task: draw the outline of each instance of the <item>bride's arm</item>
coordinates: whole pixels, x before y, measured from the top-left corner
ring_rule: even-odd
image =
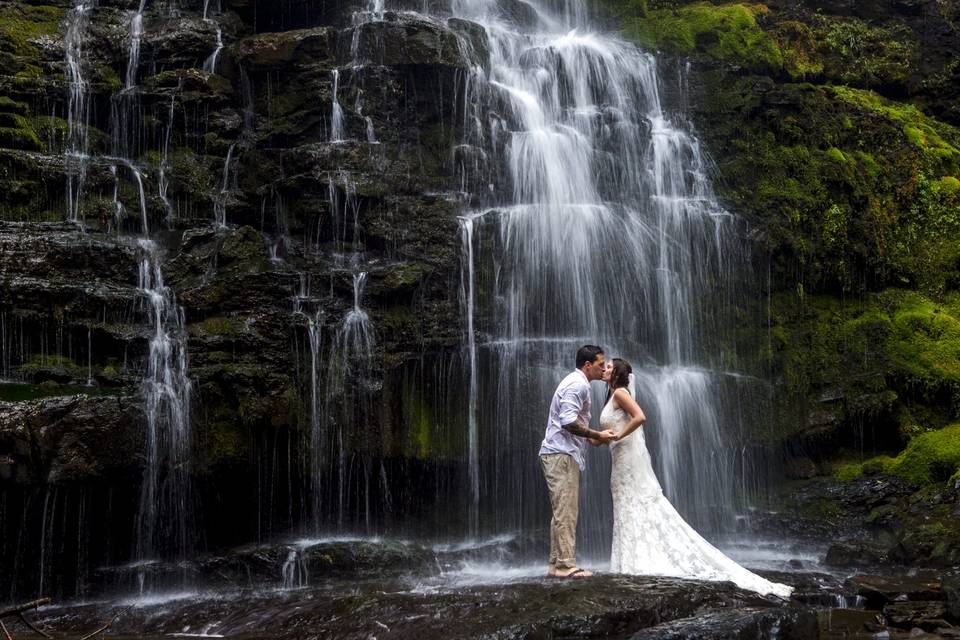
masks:
[[[615,391],[613,396],[616,404],[628,414],[632,418],[626,426],[617,436],[617,440],[622,440],[632,433],[646,421],[646,417],[643,411],[635,400],[626,389],[620,388]]]

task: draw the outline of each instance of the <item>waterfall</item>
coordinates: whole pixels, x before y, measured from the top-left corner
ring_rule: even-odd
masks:
[[[141,0],[137,11],[131,20],[129,36],[130,41],[128,59],[128,64],[126,72],[124,90],[130,92],[136,87],[136,79],[139,66],[140,46],[143,34],[143,14],[146,0]]]
[[[149,560],[157,553],[172,552],[181,556],[191,549],[192,514],[189,469],[191,441],[190,405],[192,386],[188,374],[185,321],[182,308],[178,306],[172,291],[165,286],[160,266],[162,262],[159,247],[145,236],[138,244],[142,252],[139,269],[139,292],[147,304],[151,333],[143,387],[146,404],[147,430],[147,463],[144,473],[137,524],[137,559]]]
[[[368,314],[362,306],[362,299],[368,276],[365,271],[353,274],[353,307],[346,313],[337,330],[330,348],[320,419],[315,425],[318,430],[314,439],[315,452],[312,460],[319,465],[311,469],[316,488],[321,494],[314,499],[319,500],[325,491],[321,481],[332,462],[326,455],[327,451],[336,452],[335,475],[336,496],[331,496],[336,508],[325,512],[335,514],[338,528],[343,529],[345,519],[352,517],[360,518],[360,513],[349,512],[350,506],[361,507],[350,502],[361,497],[352,493],[347,485],[348,467],[359,462],[363,476],[363,521],[368,530],[371,525],[369,498],[370,486],[369,460],[363,457],[358,461],[348,460],[345,440],[353,435],[346,429],[368,423],[372,410],[373,381],[372,376],[376,343],[376,331]]]
[[[360,272],[353,275],[353,307],[346,315],[337,334],[338,350],[343,367],[347,370],[353,372],[362,372],[370,366],[376,341],[375,332],[368,314],[361,306],[361,301],[368,276],[367,272]]]
[[[468,423],[468,470],[470,494],[470,506],[468,518],[470,536],[477,536],[479,525],[480,481],[479,454],[479,437],[477,419],[477,393],[478,389],[477,350],[474,320],[475,310],[475,296],[474,287],[475,283],[474,242],[474,217],[460,217],[462,244],[462,253],[464,264],[461,281],[461,301],[465,312],[469,375],[467,419]]]
[[[343,121],[343,111],[338,101],[339,70],[335,69],[331,72],[333,80],[332,95],[331,119],[330,142],[339,142],[344,140],[345,135]]]
[[[85,62],[83,48],[91,13],[95,5],[95,0],[77,0],[72,9],[67,13],[64,43],[69,93],[67,104],[68,133],[66,149],[67,171],[67,187],[66,192],[68,204],[67,219],[74,222],[79,222],[81,217],[81,198],[85,183],[89,150],[89,87],[85,73]],[[76,163],[75,167],[68,166],[71,163]]]
[[[152,239],[144,175],[136,163],[140,137],[138,76],[146,0],[142,0],[130,21],[126,71],[123,86],[111,99],[111,153],[98,156],[96,160],[106,163],[114,181],[112,201],[117,231],[121,229],[126,210],[120,199],[119,167],[127,170],[137,190],[140,218],[138,300],[143,302],[148,320],[148,348],[142,384],[146,418],[146,459],[136,524],[135,557],[142,562],[161,554],[185,555],[191,549],[192,515],[189,470],[191,440],[190,417],[191,384],[187,372],[186,332],[182,308],[178,306],[172,291],[164,285],[162,271],[162,251]],[[79,222],[82,216],[81,204],[88,166],[92,160],[89,148],[90,88],[86,73],[84,46],[92,13],[98,4],[93,0],[78,0],[67,14],[65,44],[69,93],[67,103],[68,133],[66,143],[68,219]],[[169,183],[166,176],[172,133],[176,93],[171,96],[159,170],[159,194],[169,216],[172,210],[167,194]],[[44,571],[41,557],[41,580]],[[88,352],[91,338],[88,331]]]
[[[464,278],[461,299],[467,334],[467,368],[470,396],[465,424],[471,496],[482,485],[480,522],[497,531],[544,526],[542,486],[531,463],[546,421],[543,409],[558,381],[572,368],[575,349],[586,342],[602,345],[608,358],[621,355],[631,361],[638,376],[639,400],[650,418],[646,431],[666,494],[691,522],[705,530],[718,530],[733,521],[735,480],[728,449],[734,446],[742,415],[725,410],[726,371],[722,347],[734,319],[735,287],[746,271],[742,223],[719,206],[710,187],[708,165],[696,139],[662,107],[656,57],[614,38],[584,31],[586,10],[574,0],[555,14],[536,4],[537,25],[527,28],[504,22],[493,3],[459,3],[454,13],[486,27],[490,56],[489,74],[472,74],[465,92],[464,146],[483,148],[483,155],[502,166],[503,180],[493,181],[479,162],[463,162],[461,182],[473,191],[473,207],[461,217]],[[582,546],[587,553],[606,553],[611,517],[607,485],[609,458],[596,451],[583,481]],[[603,399],[597,387],[593,414],[599,415]],[[479,243],[476,237],[487,228],[493,241]]]
[[[203,65],[203,70],[208,73],[212,74],[216,72],[217,60],[224,46],[222,38],[222,30],[218,23],[216,25],[215,48],[211,55],[206,59]]]
[[[310,465],[311,469],[310,484],[312,500],[312,511],[314,520],[318,522],[322,504],[322,486],[320,469],[325,465],[325,453],[322,416],[324,406],[321,397],[321,364],[323,356],[323,318],[322,311],[311,295],[310,279],[308,274],[300,273],[300,292],[294,297],[294,315],[298,315],[306,319],[310,354]],[[317,307],[312,312],[311,307]]]
[[[307,586],[309,579],[309,571],[305,560],[298,549],[291,549],[282,567],[282,588],[285,590],[291,590]]]
[[[171,92],[170,102],[168,110],[168,119],[163,141],[162,159],[159,166],[158,177],[158,186],[159,196],[166,210],[168,223],[173,217],[173,207],[168,197],[169,183],[169,179],[166,174],[168,167],[170,147],[174,122],[176,101],[176,92]],[[180,84],[182,88],[182,80]]]
[[[222,29],[219,22],[207,17],[207,11],[208,7],[205,2],[203,21],[212,24],[215,28],[215,46],[214,50],[208,58],[203,62],[203,71],[212,74],[216,72],[218,58],[224,47],[222,36]]]
[[[214,201],[214,223],[217,228],[226,228],[226,209],[229,196],[230,186],[230,168],[234,153],[237,143],[232,143],[229,148],[224,163],[222,175],[222,186]]]

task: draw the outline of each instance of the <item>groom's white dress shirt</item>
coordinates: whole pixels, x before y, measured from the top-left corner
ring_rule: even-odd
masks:
[[[585,467],[585,461],[582,449],[587,445],[586,438],[574,435],[563,429],[563,425],[580,420],[585,426],[589,426],[590,418],[591,391],[587,376],[578,368],[565,377],[556,390],[551,401],[545,436],[540,449],[539,455],[562,453],[573,457],[582,471]]]

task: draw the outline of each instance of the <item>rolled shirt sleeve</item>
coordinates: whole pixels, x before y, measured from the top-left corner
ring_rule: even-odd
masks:
[[[583,407],[582,389],[572,386],[564,391],[560,401],[558,416],[558,420],[561,427],[575,422],[580,418]]]
[[[546,455],[558,453],[568,454],[574,458],[582,471],[586,465],[582,450],[586,443],[586,439],[564,430],[563,426],[575,422],[579,422],[589,427],[591,395],[589,382],[582,371],[576,370],[568,375],[559,385],[551,401],[545,436],[541,444],[540,455]]]

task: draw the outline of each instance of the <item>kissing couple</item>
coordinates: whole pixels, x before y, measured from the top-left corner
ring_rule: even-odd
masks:
[[[769,581],[742,567],[699,535],[680,515],[664,495],[653,469],[644,438],[644,427],[648,419],[637,402],[635,380],[631,365],[620,357],[607,361],[600,346],[586,345],[577,350],[574,370],[561,381],[552,398],[546,430],[539,453],[540,461],[549,492],[552,511],[548,575],[560,578],[584,578],[594,574],[578,567],[576,561],[576,531],[579,507],[579,477],[585,466],[584,449],[588,443],[595,446],[610,445],[612,454],[611,489],[613,501],[613,524],[610,569],[617,573],[653,575],[715,581],[732,581],[743,589],[788,598],[793,590],[790,586]],[[600,432],[591,428],[591,382],[601,380],[607,384],[606,400],[600,415]]]

